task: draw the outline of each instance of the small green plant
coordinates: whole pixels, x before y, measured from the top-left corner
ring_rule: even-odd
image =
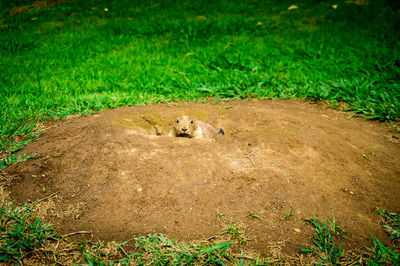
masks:
[[[333,213],[332,215],[332,221],[328,219],[328,223],[329,222],[332,233],[336,235],[337,236],[341,236],[346,233],[345,230],[336,224],[335,217]]]
[[[253,211],[248,213],[249,218],[250,217],[252,217],[262,220],[260,221],[264,221],[264,219],[255,213],[255,210],[253,210]]]
[[[396,252],[385,246],[373,235],[371,234],[373,245],[374,246],[372,250],[368,250],[373,254],[372,260],[368,260],[367,258],[366,262],[370,265],[400,265],[400,255]]]
[[[372,148],[371,151],[371,155],[374,156],[375,154],[376,146]]]
[[[54,232],[52,225],[46,224],[32,213],[32,207],[27,205],[20,207],[15,206],[13,203],[9,203],[0,204],[0,262],[11,262],[21,260],[28,253],[44,244],[49,239],[57,239],[59,235]]]
[[[381,264],[390,265],[400,265],[400,255],[395,251],[383,245],[375,236],[371,234],[373,245],[373,249],[368,249],[372,254],[369,259],[366,259],[365,262],[369,265],[383,265]],[[400,236],[400,231],[399,233],[400,225],[400,214],[387,212],[385,209],[381,210],[378,209],[377,213],[381,215],[384,218],[384,222],[383,226],[389,235],[391,240],[395,243],[398,243]]]
[[[224,213],[220,212],[217,207],[217,218],[223,217],[224,215]]]
[[[391,240],[399,240],[400,238],[400,213],[389,213],[384,209],[382,210],[378,210],[378,213],[384,218],[384,222],[385,224],[383,226],[389,235]]]
[[[342,256],[343,252],[341,245],[337,246],[335,245],[334,238],[337,235],[332,236],[330,232],[338,232],[338,227],[333,218],[333,222],[328,220],[327,222],[323,222],[318,220],[314,214],[314,217],[310,219],[303,219],[310,223],[314,226],[314,232],[313,240],[314,244],[318,247],[317,249],[305,248],[301,248],[300,251],[305,253],[308,255],[312,253],[316,253],[321,259],[321,262],[325,264],[339,264],[340,260]]]
[[[367,155],[365,153],[363,154],[362,155],[363,159],[367,159]]]
[[[286,220],[290,220],[288,219],[294,215],[294,213],[293,209],[289,209],[291,210],[287,210],[285,213],[284,217],[281,219]]]
[[[238,225],[233,224],[232,220],[230,220],[229,223],[229,225],[227,229],[218,235],[229,234],[230,234],[232,238],[237,239],[240,245],[241,244],[242,244],[244,240],[242,236],[243,232],[240,230],[240,226]]]

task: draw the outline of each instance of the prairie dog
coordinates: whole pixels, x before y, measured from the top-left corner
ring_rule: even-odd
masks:
[[[188,116],[183,115],[178,117],[174,122],[171,130],[167,136],[179,137],[183,137],[199,139],[210,139],[214,138],[218,135],[224,135],[224,132],[221,128],[218,132],[212,125],[208,124],[201,121],[195,120]]]

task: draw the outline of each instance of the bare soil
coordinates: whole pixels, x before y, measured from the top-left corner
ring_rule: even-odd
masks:
[[[288,254],[292,255],[298,252],[298,247],[312,247],[312,227],[302,219],[316,216],[326,219],[334,215],[337,223],[347,231],[347,237],[340,242],[348,249],[371,246],[370,233],[374,234],[386,245],[390,244],[376,213],[377,208],[399,212],[400,194],[400,137],[395,127],[385,123],[357,118],[347,119],[349,114],[334,110],[323,104],[293,100],[247,100],[219,103],[191,103],[165,104],[109,110],[88,116],[71,118],[64,121],[52,122],[39,140],[24,148],[21,153],[38,153],[40,157],[8,167],[4,173],[13,179],[7,187],[12,200],[22,203],[51,197],[40,202],[38,212],[61,232],[92,231],[94,239],[122,241],[150,233],[160,233],[186,241],[203,241],[226,230],[230,219],[234,225],[240,225],[245,241],[241,246],[265,256]],[[168,131],[176,116],[186,114],[225,130],[225,135],[214,140],[203,140],[167,137]],[[292,208],[294,215],[287,220],[282,219]],[[264,220],[248,216],[253,211]],[[225,215],[218,219],[217,211]]]

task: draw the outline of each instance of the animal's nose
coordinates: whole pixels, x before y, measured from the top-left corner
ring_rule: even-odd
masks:
[[[187,128],[182,128],[182,131],[185,131],[183,132],[187,131]]]

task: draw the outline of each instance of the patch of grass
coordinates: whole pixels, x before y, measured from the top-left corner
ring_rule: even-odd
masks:
[[[8,157],[7,157],[2,160],[0,160],[0,171],[9,166],[16,163],[21,162],[22,162],[31,158],[33,158],[37,155],[35,154],[30,154],[18,155],[12,154]]]
[[[242,244],[244,240],[243,235],[243,231],[242,233],[240,225],[237,225],[232,222],[232,220],[229,220],[229,224],[227,229],[219,234],[219,235],[228,234],[234,239],[237,239],[238,243],[241,244]]]
[[[124,247],[127,243],[118,244],[114,242],[106,243],[100,241],[92,246],[87,243],[83,243],[80,248],[85,262],[90,265],[118,264],[127,265],[269,265],[272,261],[258,257],[254,257],[245,256],[242,249],[240,255],[235,255],[229,252],[229,248],[233,242],[226,242],[215,244],[207,244],[203,243],[195,244],[187,244],[189,243],[180,244],[175,240],[170,240],[160,234],[149,235],[140,237],[134,239],[134,244],[135,252],[131,253],[127,252]]]
[[[21,207],[17,207],[12,203],[5,203],[0,205],[0,262],[4,262],[19,261],[23,259],[25,255],[44,244],[49,239],[57,239],[58,235],[53,229],[51,225],[45,223],[34,215],[32,212],[32,207],[25,205]]]
[[[24,126],[14,131],[13,131],[11,135],[0,135],[0,171],[9,166],[15,163],[24,161],[37,156],[34,154],[26,155],[28,154],[20,155],[13,154],[18,151],[33,141],[37,139],[37,137],[41,134],[41,130],[36,129],[36,123],[31,125]]]
[[[342,258],[344,262],[350,260],[352,264],[356,262],[371,265],[399,265],[400,261],[400,256],[398,252],[383,245],[375,236],[371,234],[373,246],[372,250],[367,248],[370,254],[356,254],[357,260],[350,258],[344,258],[344,251],[340,244],[338,247],[335,243],[335,238],[343,236],[345,233],[344,229],[337,225],[334,216],[330,221],[329,218],[326,222],[322,222],[314,216],[312,219],[303,219],[309,222],[313,225],[315,233],[313,239],[314,244],[318,247],[317,249],[309,248],[301,248],[300,251],[306,253],[307,255],[316,254],[320,257],[322,264],[331,264],[336,265],[341,264]],[[385,221],[384,226],[390,236],[391,240],[398,240],[399,215],[395,213],[388,213],[384,210],[377,212],[384,217]]]
[[[400,240],[400,213],[387,212],[384,208],[383,210],[378,210],[378,214],[379,214],[384,218],[384,222],[383,226],[388,234],[389,234],[391,240],[398,241]]]
[[[400,256],[398,253],[391,249],[385,246],[373,235],[371,235],[372,239],[373,245],[374,246],[372,250],[368,250],[374,255],[372,257],[371,255],[371,260],[367,259],[364,261],[370,265],[399,265],[400,263]]]
[[[31,139],[30,139],[23,141],[16,143],[18,142],[15,142],[9,143],[11,147],[12,148],[10,148],[5,152],[13,153],[21,149],[24,145],[28,144],[34,140],[36,139],[33,138]]]
[[[136,243],[135,246],[139,248],[147,254],[147,256],[136,256],[140,259],[134,262],[139,264],[143,263],[148,264],[158,263],[163,264],[173,264],[177,265],[198,263],[201,264],[225,264],[224,262],[228,261],[229,257],[227,251],[232,242],[228,242],[207,246],[203,244],[195,245],[184,244],[180,245],[174,240],[170,240],[161,235],[149,235],[146,237],[142,237],[135,239]]]
[[[4,128],[0,131],[4,135],[0,135],[0,155],[2,154],[13,153],[21,149],[25,145],[29,144],[30,142],[34,141],[41,132],[42,131],[36,130],[36,123],[31,125],[27,125],[17,129],[13,128],[4,129]],[[9,148],[5,151],[6,146]]]
[[[331,103],[348,102],[347,110],[364,117],[384,121],[398,120],[400,116],[400,52],[399,45],[400,33],[397,29],[400,19],[392,1],[370,1],[369,5],[361,6],[340,4],[338,9],[332,9],[332,1],[303,1],[294,12],[287,9],[291,2],[272,0],[266,4],[261,1],[165,1],[142,2],[125,0],[121,1],[70,1],[47,8],[36,8],[26,0],[12,1],[7,0],[0,12],[0,99],[0,150],[7,149],[15,134],[25,135],[22,130],[38,121],[64,118],[71,114],[87,114],[105,109],[172,101],[197,101],[211,96],[219,100],[254,97],[263,98],[301,98],[323,100]],[[11,15],[11,7],[29,5],[30,10]]]
[[[140,237],[135,239],[135,244],[136,252],[131,254],[124,250],[124,246],[128,243],[117,244],[113,242],[106,244],[101,241],[87,249],[85,244],[81,246],[82,254],[87,264],[92,265],[108,264],[107,263],[129,265],[133,264],[138,265],[152,265],[156,264],[167,265],[167,264],[178,265],[209,264],[218,264],[223,265],[231,259],[227,251],[232,242],[226,242],[207,246],[202,243],[198,245],[180,244],[174,240],[170,240],[161,235],[156,234]]]
[[[323,222],[318,220],[318,219],[314,214],[314,217],[309,219],[303,219],[312,224],[314,228],[314,233],[313,240],[314,244],[318,247],[317,249],[307,248],[301,248],[300,251],[305,253],[308,255],[312,253],[316,253],[320,258],[322,263],[327,264],[332,264],[336,265],[339,264],[342,257],[343,251],[341,245],[337,247],[333,238],[345,232],[342,229],[338,230],[339,226],[336,225],[335,220]],[[332,231],[335,235],[330,235]]]

